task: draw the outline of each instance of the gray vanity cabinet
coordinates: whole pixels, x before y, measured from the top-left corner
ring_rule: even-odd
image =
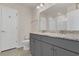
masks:
[[[39,56],[53,56],[54,55],[53,46],[46,43],[42,42],[38,40],[35,40],[35,45],[34,46],[35,50],[34,48],[34,54],[32,55]],[[33,50],[32,49],[32,51],[33,51]]]
[[[41,42],[37,40],[36,40],[33,38],[31,38],[30,42],[30,46],[31,54],[34,56],[39,56],[43,54],[40,52],[42,52],[41,47]]]
[[[71,40],[67,40],[63,38],[57,38],[45,36],[40,35],[42,36],[35,34],[31,34],[30,37],[30,46],[31,54],[34,56],[78,56],[79,54],[79,47],[78,49],[79,45],[79,42],[76,42]]]
[[[35,51],[34,55],[37,56],[43,55],[42,54],[42,49],[41,42],[37,40],[35,40]]]
[[[42,44],[42,55],[45,56],[53,56],[54,54],[54,50],[53,49],[54,47],[52,45],[42,42],[41,46]]]
[[[69,51],[62,49],[63,48],[54,47],[54,56],[77,56],[78,54],[73,53]]]

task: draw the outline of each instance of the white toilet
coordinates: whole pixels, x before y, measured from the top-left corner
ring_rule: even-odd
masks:
[[[27,39],[23,41],[23,49],[25,50],[29,50],[30,46],[29,45],[29,39],[27,37]]]

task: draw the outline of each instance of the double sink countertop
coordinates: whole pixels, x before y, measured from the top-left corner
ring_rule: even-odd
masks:
[[[79,34],[71,34],[67,33],[69,34],[56,33],[44,32],[32,32],[30,33],[37,34],[46,36],[53,37],[64,38],[70,40],[72,40],[79,41]]]

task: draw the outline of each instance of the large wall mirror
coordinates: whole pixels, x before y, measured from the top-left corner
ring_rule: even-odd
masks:
[[[64,31],[79,31],[79,4],[73,3],[58,3],[56,4],[51,7],[40,13],[39,22],[39,27],[40,31],[42,31],[47,32],[45,31],[51,32]]]

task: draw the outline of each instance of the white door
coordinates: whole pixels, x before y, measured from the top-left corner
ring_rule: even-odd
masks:
[[[4,50],[15,48],[17,45],[16,40],[17,42],[17,20],[16,11],[12,9],[8,8],[2,8],[2,21],[1,34],[1,46],[2,50],[1,48],[2,52]]]
[[[1,28],[2,22],[1,11],[1,7],[0,10],[0,52],[1,50]]]

